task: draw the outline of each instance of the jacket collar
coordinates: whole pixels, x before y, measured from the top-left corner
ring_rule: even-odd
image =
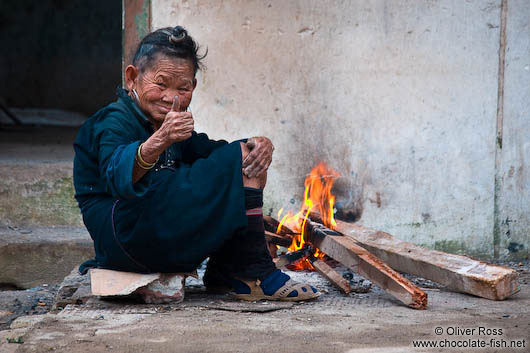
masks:
[[[151,130],[152,130],[152,124],[133,99],[128,95],[128,91],[120,87],[118,87],[116,91],[117,96],[119,101],[126,105],[133,113],[140,123]]]

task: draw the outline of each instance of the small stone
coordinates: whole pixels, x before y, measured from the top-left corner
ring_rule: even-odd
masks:
[[[57,309],[62,310],[67,304],[80,304],[91,298],[90,279],[88,275],[81,275],[78,270],[79,265],[76,265],[68,276],[66,276],[60,285],[55,298],[55,302],[53,309]]]
[[[371,282],[367,280],[362,279],[358,281],[358,282],[354,280],[349,282],[352,287],[352,291],[356,293],[366,293],[370,291],[372,286]]]

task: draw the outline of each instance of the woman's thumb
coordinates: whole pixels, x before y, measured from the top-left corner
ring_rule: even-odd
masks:
[[[179,98],[176,94],[173,99],[173,103],[171,109],[171,111],[179,112],[180,110],[180,103]]]

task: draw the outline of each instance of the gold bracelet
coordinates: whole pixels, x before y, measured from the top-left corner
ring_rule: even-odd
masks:
[[[135,159],[136,159],[137,163],[143,169],[147,169],[145,170],[151,169],[155,166],[159,159],[158,156],[154,163],[149,163],[143,160],[143,159],[141,156],[141,149],[143,145],[143,144],[144,143],[140,144],[137,151],[137,155]]]
[[[137,159],[139,158],[135,158],[135,161],[139,168],[140,167],[141,169],[148,170],[153,169],[154,165],[149,167],[143,166],[139,160]]]

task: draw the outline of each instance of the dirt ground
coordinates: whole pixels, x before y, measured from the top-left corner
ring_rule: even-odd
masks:
[[[420,311],[406,307],[376,287],[366,294],[353,293],[348,296],[341,294],[316,273],[288,272],[296,279],[309,282],[324,292],[318,300],[301,304],[262,302],[249,303],[237,301],[226,295],[207,295],[200,281],[192,280],[187,283],[186,299],[183,303],[171,305],[146,305],[124,300],[108,301],[92,298],[82,305],[68,305],[63,310],[39,315],[22,316],[12,322],[9,329],[0,331],[0,352],[235,352],[446,352],[530,352],[530,268],[527,262],[521,266],[513,264],[520,274],[521,291],[506,301],[492,301],[463,294],[450,292],[419,279],[413,280],[429,294],[429,309]],[[456,348],[413,348],[420,341]],[[511,344],[519,345],[521,348],[503,348]],[[481,344],[488,345],[477,349],[468,347]],[[0,304],[7,305],[10,300],[4,300]]]

